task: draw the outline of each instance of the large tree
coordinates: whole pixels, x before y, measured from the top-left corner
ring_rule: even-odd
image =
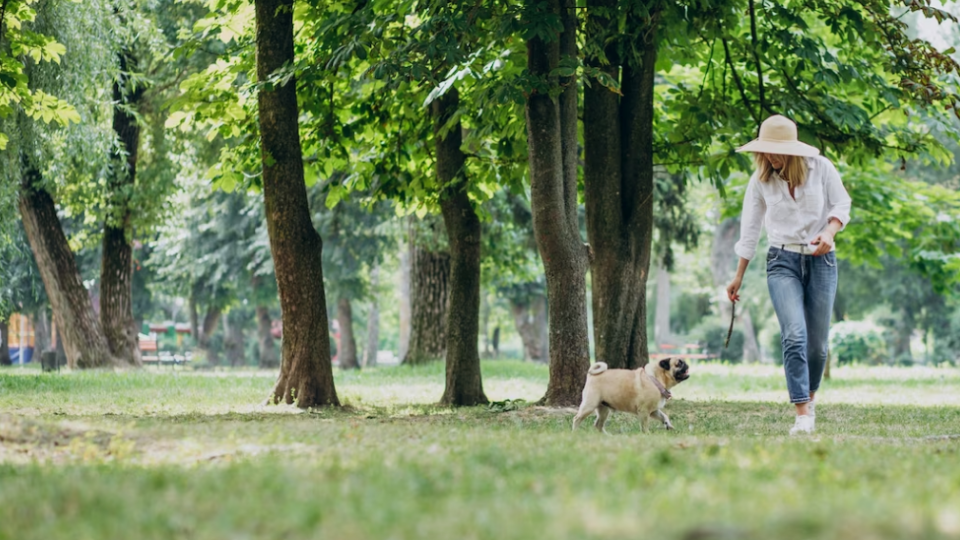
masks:
[[[469,198],[464,155],[462,148],[462,125],[456,118],[460,103],[458,90],[452,88],[431,103],[436,151],[436,169],[441,188],[440,203],[450,242],[451,265],[449,305],[458,307],[448,310],[446,329],[446,384],[441,403],[448,405],[475,405],[489,402],[483,391],[478,347],[481,267],[481,224],[473,203]]]
[[[654,198],[653,160],[654,78],[658,46],[657,23],[661,15],[657,8],[646,11],[651,3],[625,7],[623,16],[627,29],[622,35],[616,22],[621,16],[617,0],[592,0],[588,3],[587,38],[592,46],[587,52],[586,63],[620,84],[619,94],[597,83],[586,86],[584,92],[584,179],[588,237],[595,255],[591,265],[595,349],[597,359],[608,363],[612,367],[635,368],[646,364],[648,351],[646,331],[646,284],[650,267]]]
[[[576,78],[557,76],[562,61],[568,66],[577,59],[577,12],[575,3],[569,0],[551,0],[545,3],[533,2],[528,4],[528,16],[541,22],[527,41],[527,69],[538,85],[527,96],[526,112],[533,224],[539,250],[546,272],[549,324],[550,379],[543,401],[550,406],[578,405],[590,360],[588,350],[585,276],[589,262],[589,247],[582,242],[578,221],[577,202],[578,154],[578,101]]]
[[[259,125],[261,138],[262,179],[267,222],[284,323],[281,372],[274,391],[274,400],[297,404],[301,408],[329,405],[339,406],[331,368],[328,326],[321,262],[322,240],[312,225],[304,179],[303,162],[300,140],[295,76],[277,79],[275,73],[294,62],[293,0],[256,0],[257,79],[263,84],[258,96]]]
[[[138,329],[135,325],[132,308],[133,240],[132,220],[134,209],[131,203],[131,195],[136,187],[136,175],[140,141],[140,126],[135,116],[135,111],[144,93],[144,86],[131,82],[130,76],[137,62],[129,51],[124,51],[119,55],[120,73],[113,85],[114,114],[113,129],[117,136],[118,144],[115,150],[108,185],[108,204],[110,208],[104,224],[100,290],[100,317],[104,332],[112,354],[122,363],[137,366],[141,365],[141,356],[138,344]]]

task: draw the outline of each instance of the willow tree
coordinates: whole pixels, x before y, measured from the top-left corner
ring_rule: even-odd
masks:
[[[99,121],[99,105],[91,88],[109,82],[112,66],[112,42],[108,39],[89,44],[87,39],[94,29],[111,26],[110,15],[99,5],[87,6],[70,3],[37,5],[39,15],[30,4],[17,2],[6,15],[20,25],[7,25],[7,37],[23,55],[17,59],[3,60],[4,70],[15,67],[13,74],[4,73],[4,84],[13,88],[14,106],[0,109],[13,114],[12,121],[5,122],[5,131],[10,128],[15,134],[4,151],[4,187],[17,186],[19,213],[58,325],[69,364],[74,367],[87,368],[123,364],[111,352],[61,224],[57,209],[85,196],[97,201],[95,173],[105,164],[108,146],[105,123]],[[71,184],[71,197],[65,197],[58,180]],[[32,62],[20,63],[23,58],[33,58]],[[70,100],[70,105],[53,94]]]

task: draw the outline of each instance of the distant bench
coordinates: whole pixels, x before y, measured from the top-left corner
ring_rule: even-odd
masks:
[[[138,339],[139,343],[139,348],[142,354],[142,363],[146,365],[180,365],[188,363],[190,359],[188,355],[179,355],[171,353],[167,351],[158,351],[158,340],[154,337],[140,334]],[[143,354],[144,353],[154,353],[152,354]]]
[[[667,358],[692,359],[714,359],[718,358],[718,355],[712,354],[697,353],[685,354],[661,353],[651,353],[649,356],[651,361],[655,360],[659,360]]]

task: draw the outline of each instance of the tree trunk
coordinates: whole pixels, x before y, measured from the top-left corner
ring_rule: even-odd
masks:
[[[38,175],[34,170],[25,175],[19,198],[19,207],[22,221],[47,293],[58,329],[62,337],[69,367],[82,369],[112,366],[120,364],[112,356],[99,320],[94,312],[88,292],[82,283],[80,273],[61,226],[52,197],[46,190],[35,186]]]
[[[280,363],[271,331],[271,320],[267,306],[256,306],[256,313],[258,328],[259,362],[259,367],[263,369],[270,369],[279,367]]]
[[[444,357],[446,345],[446,315],[448,304],[448,291],[450,271],[450,256],[442,252],[434,252],[417,245],[413,250],[411,265],[412,282],[411,287],[411,329],[409,345],[403,363],[412,365],[426,363]]]
[[[67,366],[68,362],[65,350],[63,343],[62,334],[58,329],[56,337],[56,344],[55,349],[57,362],[57,366],[60,367]]]
[[[411,274],[413,246],[412,237],[409,243],[402,247],[400,257],[399,312],[399,348],[398,357],[402,359],[406,358],[408,352],[411,332],[411,320],[412,316],[411,307]]]
[[[451,259],[449,301],[446,323],[446,385],[440,404],[456,406],[470,406],[489,403],[483,391],[478,347],[480,298],[481,224],[467,191],[468,182],[465,169],[465,157],[461,149],[462,139],[462,126],[458,120],[444,135],[441,129],[459,109],[459,95],[456,88],[452,88],[431,103],[436,153],[436,165],[438,182],[442,190],[440,201],[444,221],[449,238]]]
[[[34,329],[34,350],[38,358],[41,352],[51,350],[51,330],[45,307],[42,307],[36,311],[34,318],[35,322]]]
[[[198,342],[198,348],[203,352],[208,364],[214,366],[219,364],[219,352],[212,346],[211,339],[216,330],[220,320],[222,312],[222,308],[210,305],[208,308],[201,327]]]
[[[365,353],[363,364],[364,367],[377,367],[377,355],[379,347],[379,312],[377,296],[377,288],[379,280],[379,266],[374,266],[370,274],[372,296],[369,309]]]
[[[576,58],[576,9],[573,0],[559,0],[551,0],[546,3],[548,15],[560,16],[564,28],[557,39],[546,41],[538,35],[527,40],[528,70],[531,76],[547,81],[553,87],[563,85],[565,89],[556,101],[549,94],[535,91],[528,95],[525,107],[531,184],[531,203],[535,236],[546,274],[550,332],[550,374],[546,393],[541,401],[550,406],[576,406],[579,402],[590,360],[588,347],[585,280],[589,248],[583,244],[580,236],[577,211],[577,85],[573,77],[557,80],[548,74],[558,66],[561,57]],[[542,5],[531,1],[530,8],[536,10]]]
[[[9,329],[7,320],[0,320],[0,366],[8,366],[12,365],[12,361],[9,349]]]
[[[739,232],[740,223],[739,218],[729,218],[720,223],[715,232],[711,256],[711,268],[714,280],[714,288],[721,319],[726,324],[730,319],[732,305],[729,300],[726,291],[726,286],[733,277],[739,257],[734,253],[734,248]],[[744,337],[743,358],[744,362],[757,362],[761,360],[760,352],[755,330],[749,310],[746,305],[741,304],[737,309],[738,313],[736,317],[740,322]]]
[[[225,317],[225,346],[228,363],[234,367],[245,365],[245,338],[242,318],[240,313],[234,313],[233,317],[229,316]]]
[[[357,347],[353,329],[352,308],[349,298],[342,296],[338,299],[337,310],[337,318],[340,329],[340,346],[338,350],[339,365],[341,369],[359,369],[360,367],[357,355]]]
[[[281,372],[274,390],[274,401],[296,402],[299,407],[340,406],[334,385],[330,354],[329,331],[321,261],[322,241],[312,224],[303,173],[302,151],[300,146],[295,76],[291,76],[284,85],[261,88],[258,98],[263,188],[269,237],[279,292],[283,322],[282,359]],[[264,82],[277,70],[294,62],[293,17],[293,0],[255,0],[257,80]]]
[[[670,327],[670,302],[671,296],[670,285],[670,274],[664,265],[658,263],[657,268],[657,293],[655,319],[654,331],[655,337],[655,342],[659,349],[661,345],[670,343],[672,339]]]
[[[549,360],[546,351],[546,301],[542,294],[535,294],[521,301],[511,301],[511,310],[517,330],[523,344],[524,359],[545,363]]]
[[[656,48],[657,14],[652,12],[648,18],[628,17],[631,32],[641,36],[636,46],[641,57],[617,58],[617,44],[607,32],[618,32],[609,15],[615,14],[617,2],[609,0],[590,0],[588,4],[588,39],[597,46],[606,47],[611,63],[604,66],[597,57],[588,58],[589,65],[605,70],[610,77],[621,81],[622,98],[595,82],[585,89],[584,120],[585,162],[585,192],[588,236],[595,256],[591,266],[595,350],[597,359],[608,363],[611,367],[631,369],[646,365],[648,358],[648,344],[646,328],[646,283],[649,271],[653,215],[653,109]]]
[[[114,111],[113,129],[118,138],[119,146],[113,158],[113,170],[108,183],[108,214],[104,225],[100,290],[100,316],[103,330],[112,354],[123,364],[141,367],[142,361],[138,343],[138,334],[132,311],[132,278],[133,260],[130,193],[135,187],[140,130],[137,120],[127,109],[138,104],[143,94],[142,84],[125,89],[129,69],[136,63],[128,52],[121,52],[120,57],[120,76],[113,86]]]
[[[913,312],[909,307],[904,307],[901,311],[901,317],[895,324],[893,340],[894,342],[894,360],[899,363],[903,362],[912,363],[913,359],[911,348],[911,339],[916,326],[915,317]]]
[[[191,336],[196,346],[199,346],[201,335],[199,321],[197,299],[197,291],[198,285],[194,283],[188,302],[191,331]]]

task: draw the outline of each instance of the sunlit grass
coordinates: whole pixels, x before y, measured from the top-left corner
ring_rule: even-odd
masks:
[[[547,366],[509,361],[483,363],[484,387],[491,400],[520,399],[527,405],[449,409],[435,405],[443,390],[443,364],[415,368],[391,367],[336,374],[336,385],[346,409],[303,412],[293,407],[263,405],[277,375],[269,371],[209,372],[150,370],[141,372],[44,374],[15,367],[0,370],[0,538],[268,538],[405,539],[434,538],[520,539],[539,538],[960,538],[960,373],[956,369],[835,367],[821,392],[817,435],[797,439],[785,435],[792,421],[780,367],[695,364],[693,378],[678,387],[667,409],[678,430],[640,433],[636,418],[613,414],[605,437],[586,425],[571,433],[572,411],[533,407],[546,388]]]

